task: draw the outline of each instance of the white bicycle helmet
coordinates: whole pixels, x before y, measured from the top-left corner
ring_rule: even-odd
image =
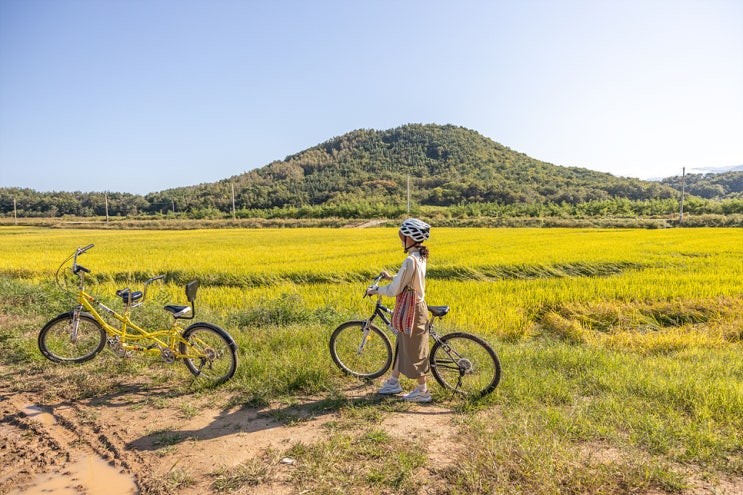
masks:
[[[428,239],[430,235],[430,225],[418,219],[412,218],[408,218],[401,224],[400,231],[402,234],[411,238],[417,243],[421,243]]]

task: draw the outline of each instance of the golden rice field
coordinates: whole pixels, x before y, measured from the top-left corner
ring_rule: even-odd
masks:
[[[537,323],[549,322],[574,338],[589,338],[584,330],[601,330],[600,336],[618,341],[617,331],[630,330],[641,336],[653,330],[703,322],[724,322],[727,311],[740,311],[743,288],[743,229],[611,230],[469,229],[435,229],[430,240],[427,302],[452,306],[450,325],[487,335],[509,338],[528,336],[539,330]],[[342,312],[361,312],[369,309],[360,296],[367,281],[383,269],[394,271],[404,257],[394,229],[320,229],[145,231],[48,230],[23,227],[0,228],[0,273],[38,282],[50,281],[59,263],[78,246],[94,243],[95,247],[78,260],[92,271],[99,283],[94,290],[100,297],[126,285],[136,286],[151,275],[166,274],[169,284],[160,290],[179,298],[181,285],[194,277],[202,280],[200,303],[220,315],[280,296],[298,297],[307,308],[331,307]],[[712,343],[735,329],[720,325],[715,331],[696,336]]]
[[[396,411],[387,401],[371,398],[354,401],[344,397],[350,380],[332,366],[326,342],[336,324],[368,315],[372,304],[361,297],[364,287],[381,270],[395,271],[405,256],[393,228],[346,229],[70,230],[0,226],[0,364],[48,384],[43,393],[63,395],[63,400],[110,396],[126,384],[148,380],[152,388],[185,380],[152,363],[114,361],[105,354],[87,364],[64,368],[42,359],[34,338],[45,321],[73,304],[53,283],[58,265],[79,246],[96,245],[77,261],[92,271],[88,289],[118,309],[114,291],[127,286],[139,290],[146,278],[164,273],[166,282],[151,286],[153,300],[140,309],[151,322],[162,316],[161,304],[184,303],[183,285],[194,277],[202,280],[197,305],[198,320],[216,322],[234,336],[239,348],[239,369],[232,380],[211,394],[217,398],[230,395],[227,406],[259,407],[276,400],[291,403],[299,394],[322,398],[316,403],[338,414],[324,441],[314,444],[295,443],[245,467],[271,469],[285,455],[298,460],[294,486],[313,493],[559,494],[738,494],[743,487],[743,229],[690,229],[640,230],[434,228],[429,244],[427,303],[453,307],[438,329],[471,331],[491,342],[502,360],[503,377],[496,391],[477,403],[453,402],[442,389],[433,388],[434,401],[461,414],[448,425],[456,430],[456,446],[444,454],[427,442],[379,431],[380,420]],[[383,469],[367,466],[369,459],[390,460]],[[445,467],[437,464],[444,455],[452,462]],[[368,462],[357,462],[361,446]],[[173,393],[172,402],[190,400]],[[13,384],[23,392],[33,385]]]

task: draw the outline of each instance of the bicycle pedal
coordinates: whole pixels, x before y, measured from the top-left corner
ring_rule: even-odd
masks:
[[[164,349],[161,349],[161,357],[162,361],[168,364],[170,364],[174,362],[176,358],[175,353],[171,350],[166,348],[162,348]]]

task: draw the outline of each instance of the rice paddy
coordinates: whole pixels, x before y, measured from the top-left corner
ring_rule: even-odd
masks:
[[[567,317],[573,324],[603,331],[657,329],[679,323],[718,322],[730,306],[734,312],[743,291],[743,231],[736,229],[656,230],[436,229],[429,243],[431,251],[428,274],[428,303],[452,305],[451,325],[497,337],[521,338],[534,334],[536,322]],[[6,227],[0,230],[0,273],[39,283],[50,282],[59,263],[77,247],[92,243],[97,245],[78,261],[92,270],[101,297],[123,284],[140,284],[149,276],[166,274],[166,290],[175,294],[179,286],[194,277],[202,281],[201,304],[225,317],[260,300],[290,296],[299,298],[306,308],[332,307],[341,312],[367,311],[359,296],[367,281],[383,269],[394,272],[404,256],[392,229],[292,229],[169,231],[126,231],[54,230]],[[595,322],[602,314],[611,321]],[[663,315],[663,310],[684,315]]]
[[[504,378],[494,394],[475,404],[461,404],[464,448],[457,451],[459,469],[434,471],[456,493],[680,493],[692,478],[740,480],[743,475],[743,343],[743,229],[684,229],[650,230],[434,228],[429,244],[427,303],[452,306],[440,329],[472,331],[490,341],[501,357]],[[380,270],[396,271],[404,256],[394,229],[295,229],[156,231],[54,230],[24,227],[4,227],[0,229],[0,307],[7,323],[0,336],[8,349],[2,362],[48,366],[34,349],[33,339],[41,324],[72,304],[52,283],[58,264],[76,248],[93,242],[96,246],[77,261],[92,271],[90,291],[115,304],[114,291],[127,285],[138,290],[146,278],[164,273],[166,282],[152,288],[152,309],[143,308],[143,316],[156,322],[162,304],[183,302],[183,285],[193,278],[200,278],[199,319],[223,325],[236,339],[240,348],[240,369],[227,386],[238,402],[253,403],[300,394],[337,394],[337,386],[350,380],[335,370],[327,352],[327,337],[340,322],[367,316],[372,304],[361,297],[364,287]],[[324,456],[324,452],[294,446],[293,455]],[[444,400],[444,393],[434,390],[435,399]],[[416,457],[415,470],[426,461]]]

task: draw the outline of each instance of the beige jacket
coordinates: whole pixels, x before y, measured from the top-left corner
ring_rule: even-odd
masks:
[[[420,301],[425,301],[425,290],[426,260],[416,251],[410,253],[404,261],[400,269],[393,278],[392,283],[378,288],[379,294],[389,297],[396,297],[405,287],[410,286],[416,291]]]

